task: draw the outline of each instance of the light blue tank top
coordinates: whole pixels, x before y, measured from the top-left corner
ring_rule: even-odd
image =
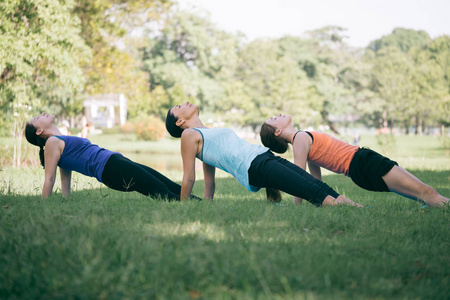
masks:
[[[94,177],[100,182],[102,182],[101,177],[107,161],[112,154],[122,154],[102,148],[97,145],[91,143],[88,139],[71,136],[54,136],[66,142],[58,164],[59,167],[66,170],[75,171],[87,176]]]
[[[250,191],[255,192],[259,190],[260,188],[252,186],[249,183],[248,171],[253,160],[258,155],[269,151],[269,149],[256,144],[252,144],[238,137],[233,130],[226,128],[194,128],[202,134],[203,142],[202,151],[196,156],[202,161],[208,164],[231,174],[246,188]]]

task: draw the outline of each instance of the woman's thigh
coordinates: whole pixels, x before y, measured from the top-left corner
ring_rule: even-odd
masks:
[[[313,203],[322,202],[325,197],[329,194],[330,187],[321,181],[318,180],[301,168],[290,162],[284,159],[275,156],[261,162],[256,166],[257,170],[252,170],[250,173],[250,184],[259,187],[268,187],[278,189],[289,194],[306,199]]]
[[[180,194],[181,190],[181,185],[178,184],[174,182],[170,179],[164,175],[153,169],[147,166],[137,163],[135,163],[152,175],[157,179],[163,183],[168,187],[170,191],[176,194]]]
[[[173,198],[174,193],[169,190],[165,183],[160,180],[145,168],[138,164],[124,157],[119,158],[115,157],[111,164],[108,162],[104,170],[104,176],[102,176],[104,183],[109,187],[116,190],[128,192],[131,191],[136,191],[148,196],[160,196]]]

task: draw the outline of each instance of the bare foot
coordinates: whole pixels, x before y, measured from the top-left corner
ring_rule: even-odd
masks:
[[[428,198],[426,202],[430,207],[441,207],[449,204],[450,199],[447,198],[439,194],[437,194],[430,197]]]

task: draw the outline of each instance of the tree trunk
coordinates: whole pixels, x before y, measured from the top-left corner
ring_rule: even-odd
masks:
[[[333,123],[328,119],[328,112],[327,112],[323,110],[322,112],[321,110],[321,114],[324,121],[325,121],[332,131],[333,132],[338,135],[340,135],[339,131],[337,129]]]
[[[418,115],[416,115],[415,120],[415,135],[423,135],[422,124],[422,120],[420,116]]]
[[[17,116],[14,120],[14,127],[12,135],[15,140],[14,149],[13,162],[13,166],[19,167],[21,164],[21,150],[22,136],[23,134],[19,123],[21,123],[17,121]]]

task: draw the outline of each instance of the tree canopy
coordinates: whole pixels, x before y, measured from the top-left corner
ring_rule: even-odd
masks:
[[[257,131],[262,121],[279,112],[290,113],[301,127],[328,125],[337,132],[340,127],[356,121],[364,125],[377,127],[390,126],[402,127],[407,131],[413,126],[418,134],[428,126],[448,126],[450,102],[450,36],[444,36],[433,39],[426,32],[397,27],[393,32],[374,41],[365,49],[355,49],[346,44],[346,29],[336,26],[329,26],[310,31],[301,37],[295,36],[247,41],[242,34],[232,34],[217,27],[205,12],[180,10],[175,1],[161,0],[146,1],[140,0],[7,0],[0,3],[0,106],[3,112],[0,121],[3,129],[13,122],[16,114],[22,116],[47,109],[56,114],[77,115],[82,111],[81,103],[85,96],[106,93],[124,93],[129,101],[129,118],[153,115],[163,118],[167,110],[175,104],[190,101],[202,106],[202,111],[212,120],[218,120],[241,126],[249,126]],[[9,134],[5,128],[1,134]]]

